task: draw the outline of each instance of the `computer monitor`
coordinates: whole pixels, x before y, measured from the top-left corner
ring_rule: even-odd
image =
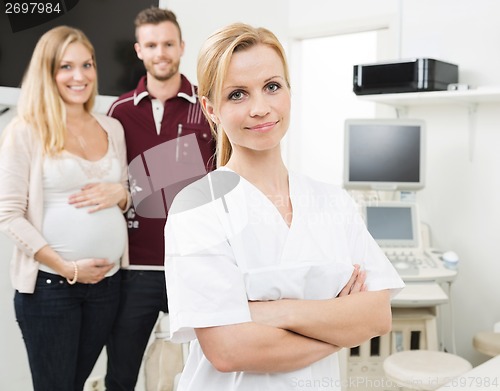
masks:
[[[425,121],[413,119],[346,119],[345,124],[344,174],[344,185],[345,189],[372,190],[395,190],[412,191],[424,188],[425,138]]]
[[[393,202],[377,202],[375,205],[364,205],[364,215],[368,231],[381,247],[401,248],[402,247],[416,248],[420,247],[419,222],[417,209],[417,205],[413,203]]]

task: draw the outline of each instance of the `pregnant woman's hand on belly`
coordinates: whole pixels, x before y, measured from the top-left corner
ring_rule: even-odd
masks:
[[[93,284],[100,282],[105,276],[107,272],[113,268],[115,264],[111,262],[106,259],[92,258],[87,259],[81,259],[76,262],[78,269],[78,282],[82,283]]]
[[[77,208],[86,207],[92,207],[87,211],[90,213],[94,212],[117,205],[123,209],[127,201],[127,192],[121,183],[92,183],[84,186],[80,192],[70,195],[68,202]]]

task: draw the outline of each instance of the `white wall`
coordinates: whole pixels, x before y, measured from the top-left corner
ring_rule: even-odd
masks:
[[[500,206],[498,199],[500,188],[500,155],[497,150],[500,145],[500,99],[497,103],[479,104],[475,118],[475,128],[469,128],[468,107],[453,105],[411,108],[409,115],[426,119],[428,126],[428,170],[428,185],[419,195],[419,202],[424,219],[430,224],[436,244],[443,249],[454,249],[461,257],[460,274],[453,287],[453,301],[455,313],[455,327],[458,353],[476,364],[487,358],[476,352],[472,346],[473,335],[479,330],[492,329],[492,324],[500,319],[500,289],[496,276],[500,275],[500,257],[498,253]],[[500,36],[500,27],[493,16],[500,14],[500,3],[493,0],[404,0],[402,26],[402,57],[432,57],[459,64],[460,81],[474,86],[500,86],[500,53],[497,49]]]
[[[205,39],[217,29],[234,22],[242,22],[271,29],[281,39],[286,41],[288,24],[287,19],[288,11],[287,0],[256,0],[248,2],[225,0],[208,1],[194,0],[166,0],[166,5],[175,12],[181,26],[186,47],[181,66],[181,70],[192,80],[196,81],[196,59],[200,48]]]

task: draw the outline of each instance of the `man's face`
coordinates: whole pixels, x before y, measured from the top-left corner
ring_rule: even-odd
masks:
[[[136,29],[137,43],[134,45],[138,58],[142,60],[149,76],[160,81],[165,81],[171,78],[179,72],[180,59],[184,52],[184,42],[180,40],[180,34],[175,24],[167,21],[156,25],[152,24],[142,25]]]

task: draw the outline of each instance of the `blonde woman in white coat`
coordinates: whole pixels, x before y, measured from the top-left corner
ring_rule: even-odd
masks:
[[[387,333],[391,326],[390,298],[405,285],[366,229],[354,203],[343,189],[289,171],[282,160],[280,143],[289,128],[291,103],[289,74],[283,48],[271,31],[238,23],[219,30],[207,39],[198,58],[198,90],[204,111],[217,138],[218,169],[181,191],[172,205],[165,229],[166,251],[165,268],[173,342],[190,342],[190,353],[178,387],[179,391],[340,390],[341,384],[337,352],[344,347],[356,346],[373,337]]]

